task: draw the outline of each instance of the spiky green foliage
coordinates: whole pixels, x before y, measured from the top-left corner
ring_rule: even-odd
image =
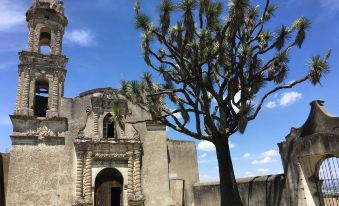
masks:
[[[329,65],[328,61],[331,55],[331,50],[329,50],[324,58],[323,58],[319,55],[317,55],[311,58],[309,62],[310,72],[309,74],[311,83],[315,85],[318,84],[320,84],[320,81],[323,75],[327,74],[329,71]]]
[[[292,27],[292,29],[298,29],[298,32],[296,36],[295,41],[299,48],[301,48],[304,41],[306,37],[306,33],[309,28],[310,28],[311,24],[310,20],[304,17],[300,17],[302,18],[298,18],[294,23]]]
[[[165,34],[167,33],[170,26],[170,16],[172,11],[174,11],[175,7],[171,0],[163,0],[160,7],[161,14],[160,17],[161,30],[163,34]]]
[[[289,65],[291,49],[302,47],[310,27],[310,21],[304,17],[299,18],[290,26],[283,25],[272,31],[269,21],[274,17],[277,7],[267,0],[263,7],[251,4],[250,0],[229,0],[228,7],[220,0],[162,0],[160,7],[159,24],[153,23],[147,15],[141,12],[139,1],[135,5],[136,25],[143,33],[142,47],[145,62],[156,73],[154,80],[149,73],[144,73],[141,83],[137,82],[123,82],[121,93],[141,107],[149,112],[154,120],[158,121],[177,131],[198,139],[204,139],[217,144],[227,144],[229,137],[237,132],[244,133],[249,122],[255,119],[261,110],[266,99],[271,95],[281,90],[289,88],[309,80],[314,84],[318,84],[323,76],[328,73],[330,52],[325,57],[315,56],[309,62],[310,71],[302,77],[292,82],[286,83],[287,76],[292,70]],[[222,201],[222,205],[239,205],[237,200],[233,199],[228,202]],[[234,173],[227,177],[220,171],[224,178],[234,178]],[[156,83],[155,79],[160,79],[160,83]],[[229,194],[223,190],[221,194]],[[178,118],[178,113],[183,118]]]

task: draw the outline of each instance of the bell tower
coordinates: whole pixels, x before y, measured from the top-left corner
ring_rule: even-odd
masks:
[[[14,115],[37,117],[44,117],[48,118],[59,117],[60,113],[60,100],[63,96],[66,71],[65,69],[68,59],[62,55],[62,41],[65,29],[68,23],[68,21],[64,14],[64,9],[63,2],[59,0],[33,0],[33,4],[26,14],[26,19],[28,23],[28,50],[19,53],[19,57],[20,61],[18,74],[19,78],[16,103]]]
[[[19,77],[14,115],[10,115],[13,126],[13,132],[11,136],[12,146],[10,157],[6,201],[6,206],[27,205],[68,205],[72,200],[73,185],[67,183],[73,180],[72,166],[73,154],[71,138],[66,138],[69,132],[67,115],[61,112],[62,105],[66,101],[63,97],[67,58],[62,55],[62,40],[68,21],[64,14],[64,6],[62,1],[50,0],[34,0],[26,15],[29,30],[27,50],[19,52],[20,62],[18,72]]]

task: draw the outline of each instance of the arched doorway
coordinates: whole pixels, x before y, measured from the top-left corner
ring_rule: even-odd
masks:
[[[320,205],[323,206],[334,206],[339,205],[339,158],[335,157],[331,157],[322,161],[322,162],[319,169],[318,188],[320,199]]]
[[[123,178],[121,174],[117,169],[111,168],[106,168],[99,172],[99,173],[96,178],[95,183],[95,206],[122,206],[123,180]]]

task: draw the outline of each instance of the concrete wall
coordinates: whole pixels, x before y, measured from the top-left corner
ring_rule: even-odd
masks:
[[[193,187],[195,183],[199,182],[198,166],[197,159],[197,155],[195,142],[187,141],[182,141],[168,140],[168,151],[169,171],[169,175],[170,179],[174,179],[178,180],[179,179],[183,180],[184,188],[184,194],[182,195],[184,198],[184,202],[186,206],[194,206]],[[180,200],[176,200],[172,197],[175,201],[171,203],[177,206],[177,202],[180,202]],[[171,188],[172,193],[174,194],[174,190],[175,189]]]
[[[10,157],[9,154],[5,153],[0,153],[0,205],[4,206],[6,205],[5,202],[6,193],[7,185],[8,174],[9,160]]]
[[[246,178],[237,180],[239,192],[244,206],[287,206],[286,197],[287,195],[285,189],[285,179],[283,175],[275,175],[271,176],[267,176]],[[216,206],[220,205],[220,188],[219,183],[199,183],[194,186],[195,206]]]

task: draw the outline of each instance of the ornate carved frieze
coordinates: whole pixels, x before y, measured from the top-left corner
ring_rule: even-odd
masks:
[[[50,129],[46,126],[42,126],[44,127],[40,127],[35,130],[30,130],[23,132],[13,132],[13,136],[21,136],[19,137],[28,136],[38,136],[39,138],[52,137],[65,137],[65,132],[55,132]]]
[[[114,153],[106,154],[96,153],[98,154],[94,154],[94,158],[97,159],[128,159],[129,156],[131,156],[127,153]]]
[[[49,68],[60,69],[64,70],[68,61],[68,58],[64,56],[60,55],[44,55],[39,53],[33,52],[23,51],[19,53],[19,56],[21,63],[18,67],[22,67],[26,65],[34,65],[34,66],[39,68],[39,66]]]

